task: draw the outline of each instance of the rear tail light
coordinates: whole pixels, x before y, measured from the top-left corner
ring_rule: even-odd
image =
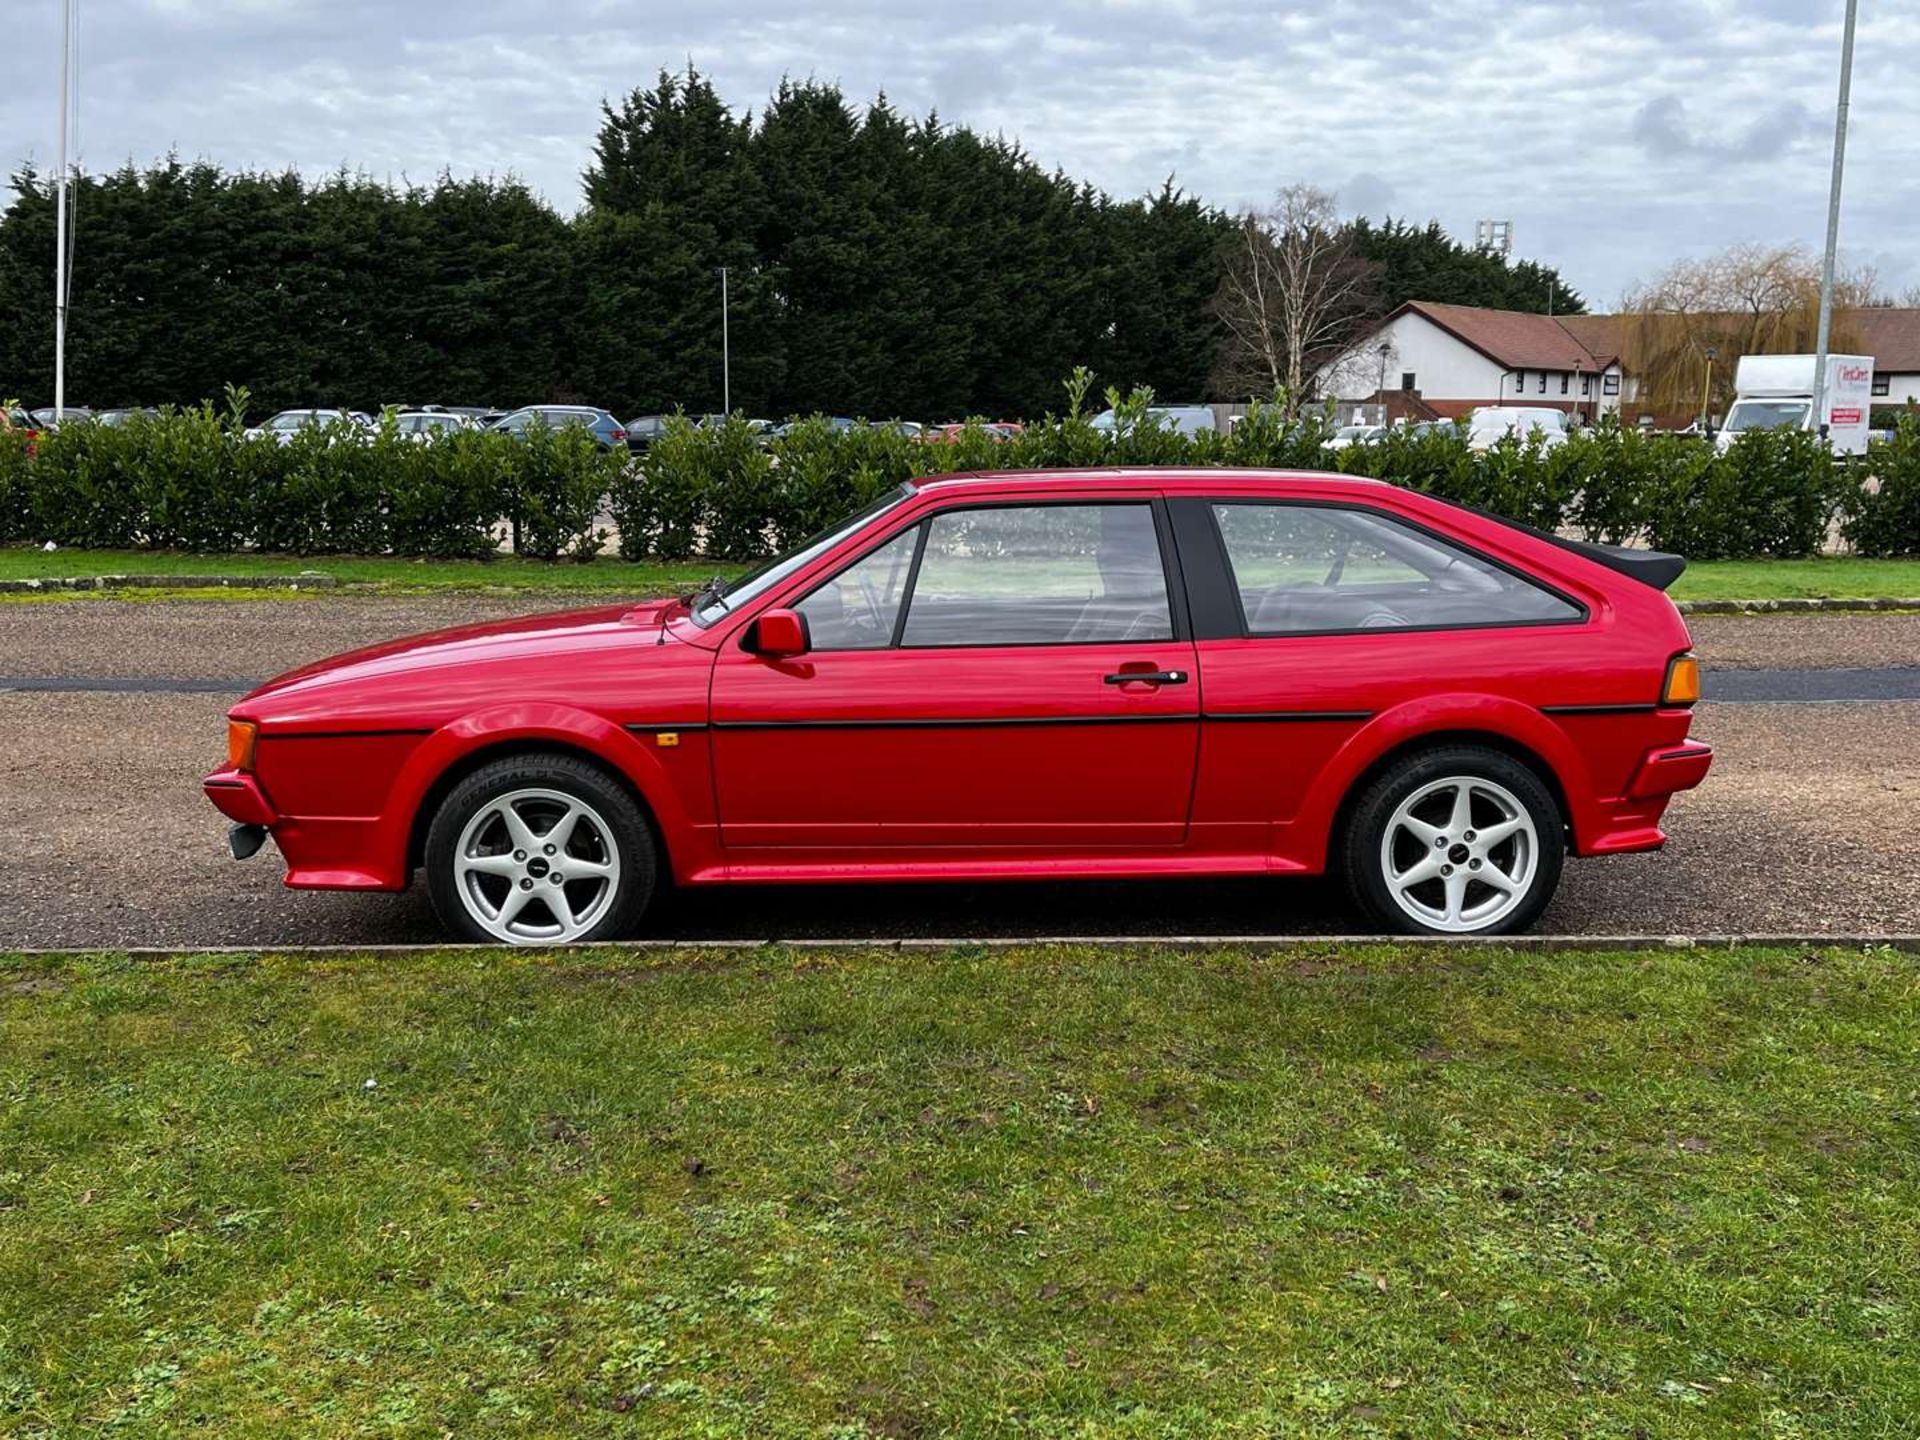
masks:
[[[257,726],[253,721],[230,720],[228,726],[227,760],[229,769],[250,773],[253,768]]]
[[[612,432],[613,441],[626,441],[628,438],[628,432],[622,429],[617,429]]]
[[[1662,704],[1670,706],[1690,706],[1701,698],[1701,677],[1698,659],[1690,652],[1673,657],[1668,665],[1661,696]]]

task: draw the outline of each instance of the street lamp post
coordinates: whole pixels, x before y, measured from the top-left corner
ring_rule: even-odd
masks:
[[[69,267],[67,253],[69,159],[68,155],[73,11],[72,0],[62,0],[62,44],[59,84],[59,116],[57,134],[56,263],[54,383],[55,424],[65,417],[65,359],[68,306]]]
[[[1703,434],[1709,433],[1710,427],[1711,386],[1713,363],[1717,356],[1717,346],[1709,345],[1704,348],[1706,364],[1700,420],[1700,426]]]
[[[1825,438],[1829,429],[1826,422],[1828,379],[1827,375],[1834,279],[1857,10],[1857,0],[1847,0],[1845,13],[1827,225],[1823,262],[1817,335],[1814,415],[1820,435]]]
[[[1385,387],[1385,376],[1389,357],[1391,353],[1391,345],[1383,341],[1378,348],[1379,366],[1379,376],[1376,394],[1380,405],[1380,420],[1383,427],[1387,421],[1387,407]]]

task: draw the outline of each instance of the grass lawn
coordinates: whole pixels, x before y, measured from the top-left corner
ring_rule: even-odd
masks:
[[[486,560],[426,561],[380,557],[301,557],[251,553],[215,555],[144,551],[62,549],[50,553],[37,548],[0,547],[0,580],[63,578],[126,574],[153,574],[236,577],[295,577],[307,571],[333,577],[343,584],[374,585],[395,589],[484,588],[595,590],[640,595],[664,593],[703,582],[717,570],[730,574],[742,567],[714,562],[658,564],[625,562],[604,556],[588,564],[541,562],[506,556]]]
[[[47,553],[36,548],[0,547],[0,580],[127,574],[163,574],[243,577],[296,576],[305,570],[335,577],[344,584],[371,585],[400,590],[485,587],[606,592],[629,595],[662,594],[702,582],[716,571],[736,574],[743,566],[714,561],[631,564],[606,556],[588,564],[527,561],[505,556],[489,561],[421,561],[373,557],[292,557],[254,554],[193,555],[164,552],[64,550]],[[1679,600],[1833,597],[1841,598],[1920,597],[1920,560],[1876,560],[1836,557],[1797,561],[1706,562],[1691,566],[1672,591]]]
[[[1920,559],[1864,559],[1853,557],[1824,557],[1812,559],[1704,562],[1690,565],[1671,592],[1676,600],[1755,600],[1796,598],[1920,598]]]
[[[891,1435],[1896,1436],[1920,1429],[1920,981],[1913,958],[1886,952],[1473,953],[1357,948],[1335,952],[795,951],[0,962],[0,1431],[21,1434]]]

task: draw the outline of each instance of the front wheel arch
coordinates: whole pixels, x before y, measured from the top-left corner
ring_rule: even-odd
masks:
[[[664,830],[645,794],[625,772],[588,748],[559,741],[525,738],[507,739],[466,752],[442,771],[424,791],[410,821],[406,858],[408,876],[423,866],[427,835],[440,808],[463,780],[487,765],[502,759],[549,756],[583,762],[595,768],[632,800],[646,824],[659,855],[656,884],[662,889],[672,886],[672,865]]]

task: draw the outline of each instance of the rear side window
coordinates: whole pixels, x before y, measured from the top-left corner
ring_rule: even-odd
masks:
[[[1571,623],[1585,618],[1582,609],[1542,586],[1451,543],[1378,512],[1312,505],[1218,502],[1211,507],[1224,546],[1247,632],[1256,635],[1323,634],[1382,629],[1438,629]]]

